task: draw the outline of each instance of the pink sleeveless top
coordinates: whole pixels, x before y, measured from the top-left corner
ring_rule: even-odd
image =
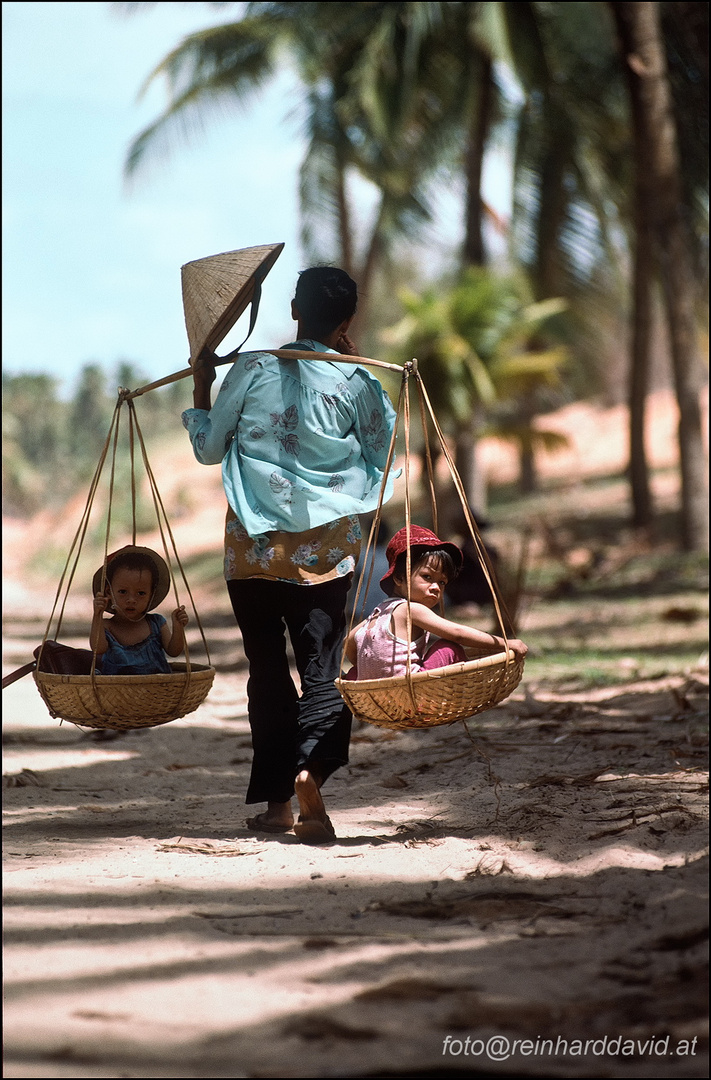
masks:
[[[358,680],[387,678],[407,674],[407,662],[408,642],[395,636],[392,631],[391,620],[394,611],[399,605],[407,603],[403,598],[392,598],[384,601],[375,608],[362,627],[356,633]],[[424,655],[432,637],[428,632],[424,632],[409,645],[412,672],[421,671]]]

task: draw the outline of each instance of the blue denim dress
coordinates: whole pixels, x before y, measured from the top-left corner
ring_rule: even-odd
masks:
[[[109,649],[99,658],[102,675],[140,675],[166,673],[171,673],[161,639],[161,629],[166,623],[165,617],[150,613],[146,617],[150,626],[150,635],[135,645],[127,646],[120,643],[114,638],[107,626],[105,631],[109,644]]]

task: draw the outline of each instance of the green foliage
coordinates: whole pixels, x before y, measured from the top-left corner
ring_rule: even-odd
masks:
[[[624,384],[625,351],[622,347],[630,241],[634,232],[632,126],[625,74],[610,5],[597,3],[313,3],[300,1],[227,4],[229,22],[185,37],[148,77],[147,83],[163,82],[167,94],[164,112],[132,143],[126,166],[129,177],[234,105],[242,110],[261,86],[286,67],[294,73],[296,110],[308,143],[299,176],[303,254],[312,262],[337,261],[358,279],[363,294],[357,326],[360,341],[394,318],[374,319],[376,284],[393,296],[395,259],[437,239],[427,232],[440,191],[461,191],[464,259],[487,262],[486,243],[474,242],[481,229],[481,166],[493,151],[510,165],[514,209],[506,228],[507,259],[527,272],[536,298],[562,296],[569,302],[568,341],[578,362],[567,378],[580,397],[604,390],[618,394]],[[682,157],[686,216],[697,228],[696,256],[699,278],[707,279],[708,125],[708,4],[678,2],[660,4]],[[471,357],[460,365],[459,380],[478,383],[478,397],[490,397],[483,368]],[[359,218],[352,185],[354,179],[372,195],[372,210]],[[113,7],[124,14],[147,6],[123,3]],[[463,256],[454,246],[450,254],[453,267]],[[474,353],[486,365],[484,341]]]
[[[566,304],[557,298],[531,304],[529,291],[524,279],[513,275],[500,275],[479,266],[466,269],[455,286],[430,287],[418,295],[405,291],[400,295],[406,313],[399,322],[385,331],[382,336],[394,361],[401,362],[416,357],[439,420],[446,429],[466,428],[477,405],[491,410],[525,396],[529,399],[542,387],[558,388],[562,385],[561,370],[570,358],[567,350],[544,335],[545,324],[565,310]]]
[[[84,365],[72,397],[67,402],[59,397],[57,381],[47,374],[3,375],[3,484],[5,513],[29,517],[43,507],[60,506],[75,493],[87,489],[96,469],[108,435],[116,399],[108,388],[119,385],[134,389],[148,383],[149,379],[128,361],[121,361],[109,380],[102,368],[94,364]],[[137,415],[148,446],[167,431],[177,428],[181,411],[189,405],[189,388],[180,382],[138,398]],[[132,516],[130,461],[126,437],[127,415],[122,416],[114,484],[114,519],[117,525],[130,523]],[[146,500],[145,488],[137,491],[136,510],[139,529],[155,521],[152,504]],[[137,477],[143,475],[139,450],[136,446]]]
[[[549,330],[549,324],[566,310],[566,303],[556,297],[534,303],[527,283],[522,276],[497,274],[482,267],[468,267],[454,286],[426,289],[419,295],[405,291],[401,298],[406,312],[401,320],[382,334],[393,360],[403,363],[415,356],[433,407],[443,429],[456,437],[477,427],[476,435],[487,433],[515,443],[519,451],[524,486],[535,486],[533,458],[536,451],[556,449],[565,442],[562,436],[534,425],[536,416],[561,404],[564,399],[564,374],[571,355]]]
[[[85,365],[82,369],[75,394],[70,406],[67,427],[67,447],[69,460],[73,462],[78,480],[85,481],[91,479],[107,436],[111,415],[111,405],[106,392],[104,372],[98,365]]]
[[[57,381],[45,374],[10,376],[3,373],[3,486],[5,508],[20,513],[31,513],[38,508],[46,491],[60,492],[64,489],[65,473],[63,465],[67,452],[67,412],[65,404],[57,398]]]

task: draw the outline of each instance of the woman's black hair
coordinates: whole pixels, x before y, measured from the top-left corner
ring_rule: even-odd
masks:
[[[318,339],[331,333],[343,322],[354,315],[357,305],[357,285],[346,272],[336,267],[326,266],[308,268],[300,273],[296,287],[294,300],[302,320],[302,329],[305,335]]]
[[[436,569],[447,578],[447,583],[451,582],[458,576],[460,569],[450,553],[445,549],[427,547],[420,545],[411,545],[411,566],[413,574],[423,565],[431,559],[436,563]],[[405,578],[407,566],[407,552],[403,551],[396,559],[393,571],[393,578]]]
[[[151,586],[154,591],[159,583],[159,572],[155,562],[146,554],[139,552],[129,552],[118,555],[107,563],[106,574],[107,582],[111,583],[116,572],[120,569],[125,569],[131,571],[148,571],[151,575]]]

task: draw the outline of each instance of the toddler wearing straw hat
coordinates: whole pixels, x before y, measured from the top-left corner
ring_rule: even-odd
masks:
[[[170,630],[164,617],[149,610],[162,602],[170,589],[170,575],[165,561],[151,549],[131,545],[109,555],[106,567],[104,588],[102,592],[103,565],[97,570],[93,580],[94,612],[90,634],[90,646],[96,653],[102,675],[139,675],[172,673],[165,654],[172,657],[180,655],[185,646],[184,629],[189,620],[185,608],[181,605],[172,612]],[[103,617],[107,611],[111,613],[109,620]]]

